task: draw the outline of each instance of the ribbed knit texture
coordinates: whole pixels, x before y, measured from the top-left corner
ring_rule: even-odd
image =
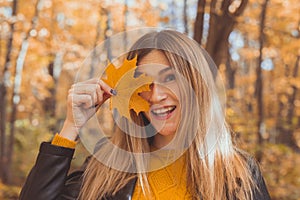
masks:
[[[64,137],[63,137],[56,133],[51,143],[53,145],[69,148],[70,148],[74,149],[77,143],[74,141],[68,139]]]
[[[192,198],[188,192],[187,188],[186,173],[185,156],[183,155],[177,160],[173,163],[161,169],[154,171],[148,173],[147,177],[150,185],[151,193],[145,195],[142,190],[140,183],[137,181],[132,200],[153,200],[151,199],[159,200],[189,200]]]

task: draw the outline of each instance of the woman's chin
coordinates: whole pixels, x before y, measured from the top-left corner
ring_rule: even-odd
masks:
[[[160,130],[159,127],[155,127],[157,131],[157,134],[161,136],[162,137],[167,137],[165,138],[173,137],[174,137],[174,136],[176,132],[176,130],[172,127],[170,128],[160,127]]]

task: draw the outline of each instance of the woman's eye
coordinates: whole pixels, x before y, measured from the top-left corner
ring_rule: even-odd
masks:
[[[164,82],[167,82],[174,81],[176,78],[174,74],[170,74],[166,76],[164,80]]]

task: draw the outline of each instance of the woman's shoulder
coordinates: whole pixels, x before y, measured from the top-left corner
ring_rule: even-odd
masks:
[[[266,184],[261,171],[259,162],[250,154],[247,152],[240,149],[236,149],[237,154],[243,159],[244,159],[250,172],[255,185],[257,186],[255,187],[254,188],[253,195],[254,199],[260,199],[269,200],[270,198],[269,192],[268,192]]]
[[[247,163],[248,168],[251,172],[252,176],[256,177],[257,179],[260,175],[261,177],[260,166],[258,162],[255,158],[254,156],[253,156],[249,153],[243,150],[236,148],[235,149],[235,150],[240,157],[241,158]]]

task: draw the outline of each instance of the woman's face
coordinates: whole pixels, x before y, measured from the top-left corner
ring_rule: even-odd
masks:
[[[181,109],[179,99],[179,89],[177,84],[174,70],[163,53],[157,50],[154,50],[142,58],[137,69],[137,74],[143,73],[153,78],[153,84],[150,85],[150,91],[143,92],[139,95],[143,98],[150,103],[150,110],[144,114],[159,133],[154,137],[164,139],[166,143],[170,142],[173,138],[179,124],[181,116]]]

